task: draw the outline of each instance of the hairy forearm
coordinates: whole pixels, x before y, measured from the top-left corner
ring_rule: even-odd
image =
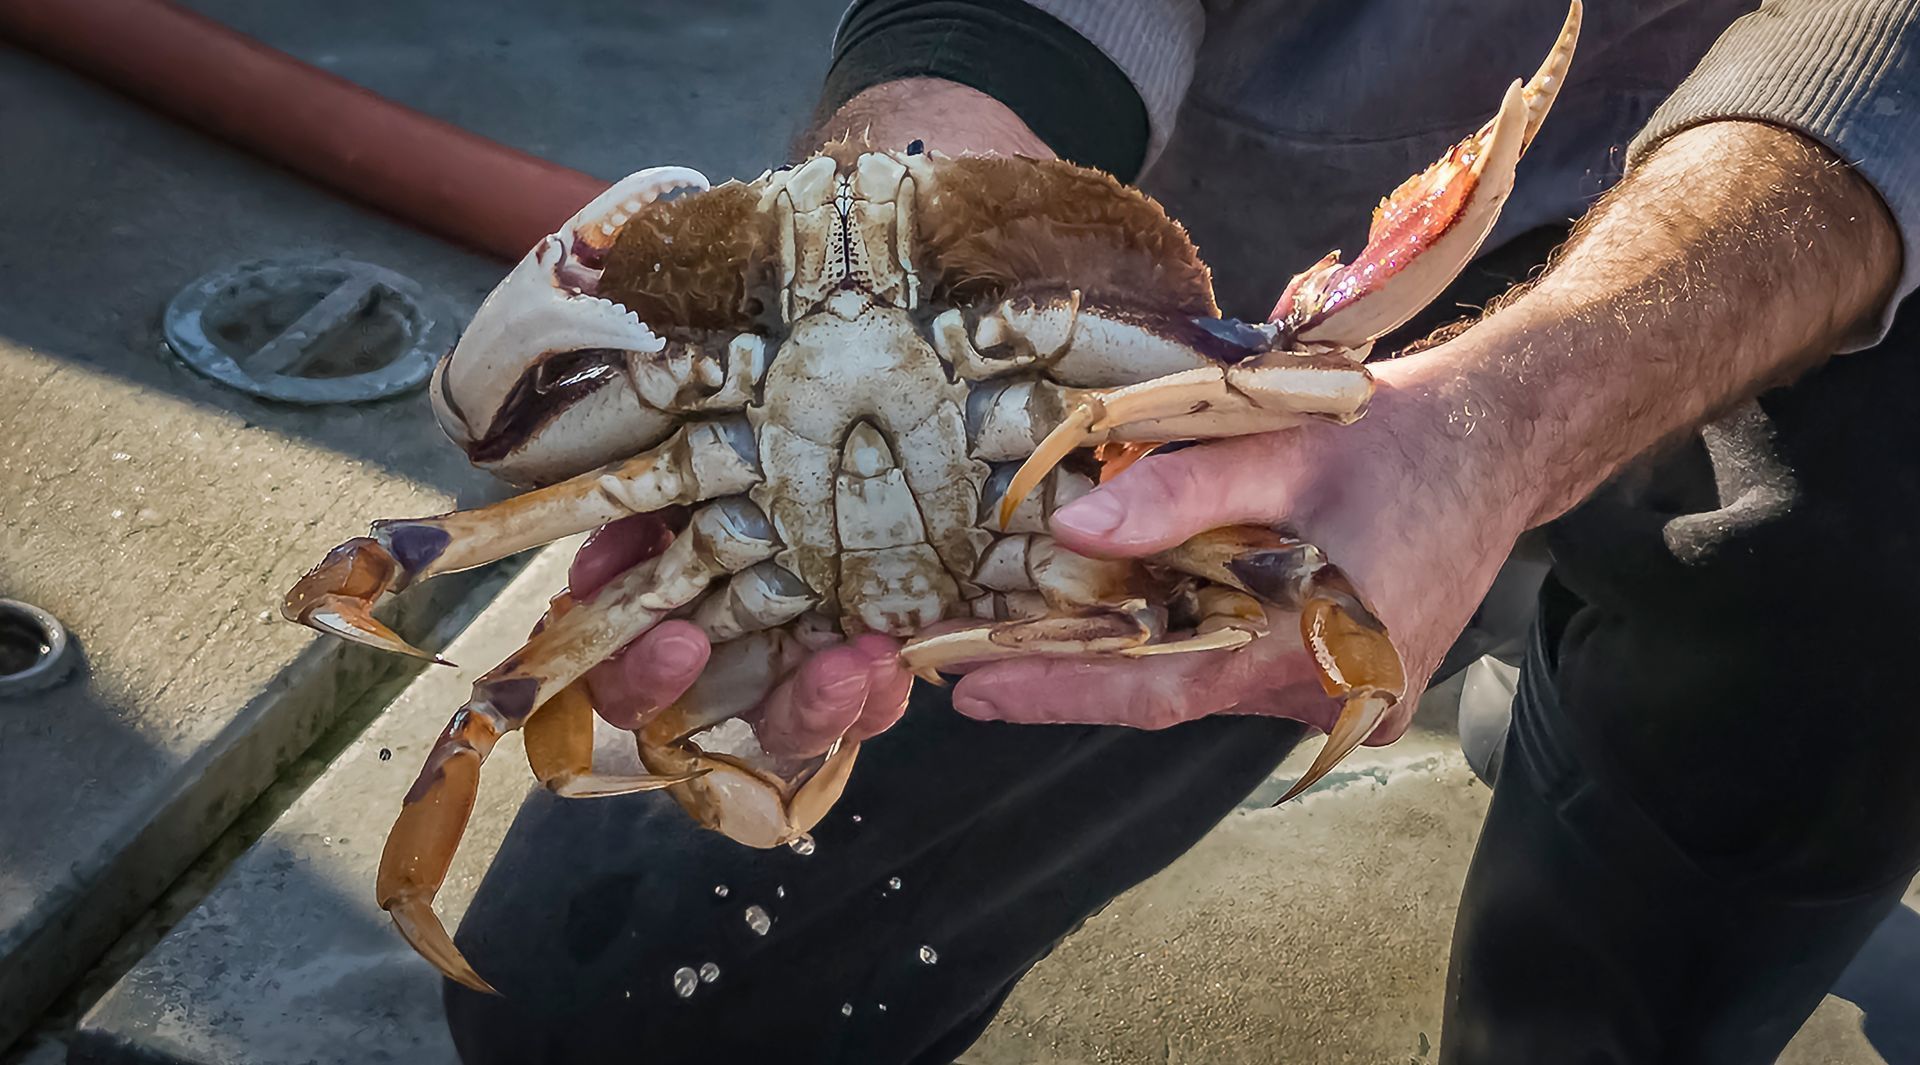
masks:
[[[1018,155],[1050,159],[1055,153],[1010,109],[990,96],[966,86],[936,78],[914,78],[881,83],[858,93],[803,135],[799,151],[806,154],[826,142],[850,137],[878,148],[903,148],[917,140],[930,150],[956,156],[969,153]]]
[[[1758,123],[1723,121],[1688,129],[1663,144],[1590,213],[1544,275],[1430,360],[1411,356],[1400,380],[1444,404],[1479,406],[1492,415],[1479,448],[1497,468],[1491,479],[1509,487],[1528,527],[1569,510],[1632,458],[1703,423],[1734,404],[1815,366],[1865,324],[1888,300],[1900,268],[1899,232],[1873,188],[1818,145],[1793,132]]]

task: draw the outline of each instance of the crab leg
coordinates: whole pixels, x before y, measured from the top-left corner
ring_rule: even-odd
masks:
[[[1119,653],[1146,645],[1165,632],[1165,612],[1142,598],[1132,598],[1106,606],[1065,613],[1048,613],[1035,618],[997,622],[915,638],[902,647],[901,662],[910,672],[931,683],[940,684],[939,669],[957,664],[1051,655],[1069,656]]]
[[[1406,692],[1405,670],[1384,626],[1364,604],[1348,578],[1314,546],[1279,532],[1246,525],[1209,531],[1154,557],[1151,561],[1248,593],[1281,609],[1299,614],[1302,641],[1314,658],[1325,693],[1344,702],[1324,745],[1306,772],[1279,801],[1283,803],[1310,787],[1365,741]]]
[[[1043,534],[1032,532],[1000,538],[984,555],[973,581],[1004,599],[1020,615],[910,640],[901,655],[906,667],[928,681],[939,684],[938,669],[960,663],[978,663],[1036,655],[1116,654],[1129,657],[1233,648],[1246,644],[1266,630],[1265,610],[1249,594],[1225,588],[1202,589],[1198,594],[1199,622],[1192,637],[1163,643],[1168,624],[1167,611],[1147,604],[1163,598],[1133,561],[1093,559],[1065,549]],[[1027,611],[1022,597],[1038,593],[1041,609]],[[1037,513],[1020,524],[1038,525]]]
[[[1131,561],[1090,559],[1060,546],[1044,533],[1047,515],[1091,490],[1091,480],[1077,472],[1054,469],[1041,493],[1020,501],[1008,514],[1006,527],[1015,534],[998,538],[983,554],[972,580],[990,593],[975,603],[993,621],[911,640],[902,657],[910,670],[933,683],[940,683],[937,672],[943,666],[1041,654],[1118,654],[1131,656],[1215,649],[1244,645],[1266,629],[1263,609],[1248,597],[1236,593],[1230,598],[1201,592],[1201,621],[1193,637],[1160,644],[1168,626],[1165,610],[1147,608],[1148,581]],[[984,488],[982,508],[989,511],[1007,489],[1013,466],[999,468]]]
[[[584,678],[573,682],[542,704],[524,725],[524,747],[532,770],[545,788],[564,798],[592,798],[655,790],[691,779],[684,775],[616,775],[593,772],[594,712],[592,697]],[[569,592],[564,591],[552,599],[543,625],[578,605]]]
[[[697,822],[747,846],[765,849],[788,843],[812,829],[839,798],[850,775],[861,743],[842,739],[821,756],[798,768],[778,766],[753,740],[749,749],[731,752],[707,751],[698,744],[697,727],[690,719],[689,700],[684,699],[651,722],[641,734],[639,752],[643,763],[657,772],[691,774],[685,782],[668,788],[670,793]]]
[[[492,990],[463,959],[432,909],[432,900],[445,877],[476,797],[480,767],[502,734],[523,726],[541,707],[581,678],[587,670],[697,598],[720,574],[737,572],[771,556],[778,546],[763,513],[736,496],[697,510],[687,528],[662,554],[627,571],[585,603],[560,612],[507,660],[475,682],[469,702],[457,711],[433,747],[385,844],[377,883],[378,903],[391,914],[403,937],[448,977],[483,992]]]
[[[1365,367],[1337,355],[1308,355],[1269,350],[1240,363],[1190,369],[1149,382],[1112,389],[1060,389],[1060,401],[1067,413],[1024,462],[1001,501],[1000,518],[1004,528],[1021,502],[1060,461],[1077,448],[1117,442],[1161,442],[1172,440],[1233,437],[1288,428],[1315,420],[1347,424],[1364,414],[1374,383]]]
[[[686,426],[649,452],[486,507],[427,518],[375,522],[370,535],[340,545],[288,592],[281,613],[289,620],[371,647],[441,661],[407,643],[370,612],[383,597],[424,579],[477,566],[623,517],[744,491],[759,480],[758,458],[751,431],[742,418],[731,418]]]
[[[1365,248],[1353,264],[1340,265],[1337,251],[1291,281],[1269,318],[1299,342],[1322,348],[1359,349],[1406,321],[1440,294],[1472,257],[1492,228],[1513,186],[1516,163],[1543,123],[1570,66],[1582,20],[1582,3],[1573,0],[1558,38],[1531,81],[1511,85],[1496,116],[1426,170],[1402,183],[1375,211]]]
[[[596,773],[593,768],[594,718],[593,700],[584,679],[567,686],[546,702],[524,725],[525,746],[530,766],[544,787],[563,798],[598,798],[660,789],[692,779],[692,775],[628,775]]]

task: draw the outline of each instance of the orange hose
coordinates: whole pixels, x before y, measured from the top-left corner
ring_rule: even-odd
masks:
[[[409,109],[164,0],[0,0],[0,37],[64,63],[166,113],[453,242],[505,259],[516,259],[606,187],[605,181],[513,149]]]

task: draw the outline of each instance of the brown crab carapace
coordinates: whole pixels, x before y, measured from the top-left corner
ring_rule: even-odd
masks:
[[[1213,439],[1361,417],[1374,387],[1363,361],[1373,341],[1427,304],[1473,256],[1511,189],[1515,164],[1545,116],[1570,62],[1581,13],[1577,2],[1541,71],[1511,88],[1490,122],[1381,203],[1364,251],[1349,265],[1331,255],[1289,284],[1264,324],[1220,318],[1207,271],[1186,235],[1151,199],[1104,174],[1062,162],[831,147],[797,166],[713,188],[694,171],[660,167],[623,179],[530,253],[488,298],[433,380],[436,415],[476,463],[533,490],[478,510],[381,523],[335,550],[287,595],[287,618],[375,647],[421,655],[373,616],[376,603],[414,582],[496,559],[630,515],[679,508],[676,534],[664,551],[582,601],[562,592],[527,645],[477,681],[408,793],[380,866],[379,899],[409,941],[452,979],[485,990],[431,910],[474,801],[480,764],[503,733],[524,727],[535,774],[558,794],[585,797],[664,787],[701,822],[751,846],[772,847],[804,835],[837,800],[859,749],[849,740],[810,760],[765,752],[743,717],[813,649],[871,630],[905,638],[904,662],[923,677],[955,664],[1037,654],[1134,656],[1233,650],[1267,633],[1277,618],[1295,624],[1341,714],[1291,797],[1363,741],[1410,687],[1387,631],[1353,583],[1311,542],[1282,530],[1218,529],[1147,560],[1096,560],[1066,550],[1047,535],[1049,515],[1113,469],[1165,442]],[[635,735],[645,775],[597,773],[585,672],[669,616],[698,624],[715,647],[707,670],[685,696]]]

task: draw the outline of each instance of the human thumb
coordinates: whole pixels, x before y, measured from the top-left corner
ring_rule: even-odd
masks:
[[[1082,554],[1109,557],[1146,555],[1175,546],[1203,531],[1246,522],[1269,524],[1281,521],[1284,493],[1273,440],[1265,435],[1199,445],[1143,459],[1106,484],[1055,512],[1050,527],[1060,543]]]

